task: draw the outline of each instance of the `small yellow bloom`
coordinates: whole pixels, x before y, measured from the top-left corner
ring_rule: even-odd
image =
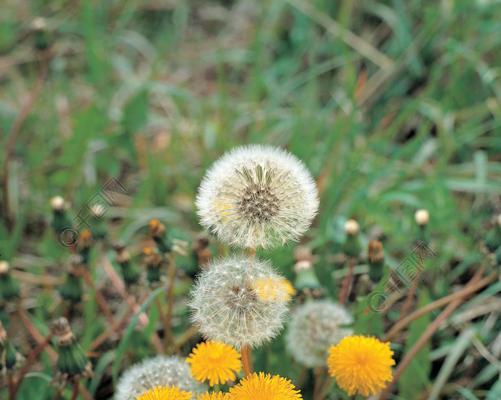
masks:
[[[232,347],[222,342],[211,341],[198,344],[193,350],[187,360],[191,367],[191,371],[194,378],[200,381],[208,380],[210,386],[230,381],[235,379],[237,373],[241,371],[242,366],[239,353]]]
[[[386,387],[387,383],[392,380],[392,374],[391,367],[395,362],[392,357],[393,353],[390,348],[390,344],[382,342],[375,338],[354,335],[345,337],[336,345],[330,348],[327,361],[330,375],[335,377],[337,384],[351,396],[357,393],[364,396],[368,396],[376,394]]]
[[[191,393],[180,389],[176,387],[162,387],[158,386],[158,387],[153,388],[142,394],[138,396],[136,400],[190,400],[192,396]]]
[[[282,277],[275,278],[266,278],[258,279],[254,282],[253,282],[252,286],[257,295],[262,301],[266,302],[277,301],[284,302],[288,302],[295,293],[296,292],[294,288],[290,282],[286,279]]]
[[[219,198],[214,201],[214,202],[213,206],[215,211],[217,212],[218,216],[223,223],[227,223],[233,219],[235,213],[234,206],[232,206],[232,204],[227,201],[220,198]]]
[[[226,400],[227,398],[227,394],[222,392],[213,392],[211,393],[206,393],[202,394],[197,397],[197,400]]]
[[[231,388],[227,396],[229,400],[299,400],[303,398],[300,393],[289,380],[275,375],[261,373],[254,373],[239,382],[239,384]]]

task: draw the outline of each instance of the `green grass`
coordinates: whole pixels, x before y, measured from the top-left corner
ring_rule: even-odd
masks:
[[[140,245],[138,231],[153,216],[190,238],[200,230],[192,201],[206,168],[226,150],[244,143],[267,143],[284,147],[303,160],[321,185],[321,209],[305,240],[319,256],[318,271],[334,295],[337,286],[332,280],[332,255],[340,250],[343,220],[353,216],[359,220],[365,239],[375,228],[384,232],[387,257],[393,266],[411,250],[416,231],[412,215],[417,208],[427,208],[431,215],[432,244],[438,255],[429,268],[442,267],[434,280],[419,285],[419,300],[425,303],[450,293],[453,284],[463,283],[485,259],[477,243],[485,237],[488,220],[500,210],[501,178],[501,24],[501,4],[495,1],[308,1],[300,0],[256,2],[195,1],[163,1],[98,2],[24,1],[3,6],[0,21],[0,145],[5,149],[15,121],[49,56],[47,76],[33,106],[18,132],[10,156],[8,205],[15,222],[10,231],[5,224],[0,226],[0,254],[21,271],[62,277],[62,266],[68,254],[42,226],[50,219],[49,197],[60,194],[71,201],[74,214],[113,176],[119,179],[131,196],[108,211],[107,217],[121,217],[120,223],[113,223],[112,236]],[[456,336],[463,326],[439,331],[425,357],[426,370],[434,369],[419,383],[403,379],[417,391],[430,390],[439,372],[450,395],[459,389],[450,383],[468,377],[460,395],[466,398],[499,398],[492,364],[483,360],[465,336]],[[258,365],[295,378],[279,339],[256,356]],[[40,328],[45,329],[58,303],[49,289],[39,288],[31,311]],[[266,254],[291,279],[292,245]],[[466,324],[489,349],[494,333],[482,334],[485,315]],[[29,399],[29,386],[44,387],[44,380],[34,375],[24,385],[23,399]],[[34,16],[46,17],[47,32],[35,32],[30,24]],[[77,335],[90,341],[96,336],[93,324],[83,324]],[[443,361],[448,348],[458,352],[459,370]],[[145,354],[152,354],[144,339],[133,334],[131,338]],[[408,335],[416,340],[429,323],[422,320]],[[91,321],[96,311],[92,301],[86,301],[84,315]],[[463,352],[474,355],[476,371],[469,370]],[[37,42],[50,45],[50,53],[35,49]],[[476,297],[459,309],[458,314],[482,299]],[[400,387],[400,398],[410,398],[413,392]],[[390,326],[397,315],[386,315],[385,326]],[[499,285],[490,286],[491,297],[499,291]],[[46,360],[44,371],[50,373],[50,363]],[[7,152],[0,152],[3,166]],[[113,351],[107,360],[113,365]]]

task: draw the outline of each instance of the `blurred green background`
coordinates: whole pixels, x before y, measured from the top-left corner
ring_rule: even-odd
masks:
[[[59,264],[64,252],[43,229],[50,218],[49,198],[57,194],[69,199],[74,214],[111,178],[117,178],[130,194],[105,214],[116,222],[113,236],[128,240],[154,216],[189,237],[200,229],[192,202],[206,168],[226,150],[244,143],[268,143],[286,148],[303,160],[317,180],[321,195],[321,211],[306,239],[320,256],[319,274],[329,280],[333,267],[327,260],[343,239],[341,225],[348,217],[357,217],[365,234],[384,231],[385,245],[391,261],[409,252],[415,232],[413,213],[418,208],[430,209],[433,244],[443,271],[435,283],[435,294],[448,293],[450,285],[481,258],[478,246],[490,217],[501,208],[501,2],[488,0],[438,1],[397,0],[379,1],[276,0],[272,1],[203,0],[183,1],[45,1],[3,0],[0,21],[0,115],[2,182],[2,216],[6,222],[0,226],[0,254],[38,272]],[[292,247],[266,254],[291,278]],[[280,351],[268,367],[287,375]]]
[[[48,197],[59,193],[77,205],[93,195],[110,177],[117,177],[134,195],[130,208],[159,208],[176,222],[196,227],[192,199],[205,168],[224,151],[238,144],[262,142],[283,146],[304,160],[322,187],[322,206],[317,228],[324,234],[334,214],[355,215],[365,224],[380,223],[387,232],[401,233],[409,223],[409,211],[422,206],[430,209],[438,230],[452,241],[464,241],[460,224],[472,224],[470,210],[489,211],[501,190],[500,90],[501,8],[498,1],[264,1],[171,1],[7,1],[2,8],[0,36],[0,125],[4,150],[13,125],[29,96],[36,92],[34,103],[14,140],[9,171],[9,208],[18,220],[40,219],[48,211]],[[44,84],[37,86],[39,75],[45,76]]]

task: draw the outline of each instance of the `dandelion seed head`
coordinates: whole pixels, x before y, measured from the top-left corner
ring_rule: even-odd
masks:
[[[317,300],[306,302],[295,309],[289,322],[286,338],[287,348],[290,353],[298,362],[309,368],[325,366],[328,350],[330,346],[337,343],[345,336],[352,334],[352,329],[342,326],[350,324],[354,321],[349,312],[342,306],[329,300]]]
[[[225,155],[215,163],[207,173],[200,186],[196,202],[202,225],[224,242],[245,248],[268,247],[285,243],[290,240],[297,241],[308,228],[318,209],[318,200],[317,191],[314,181],[302,162],[282,149],[258,145],[251,145],[237,148]]]
[[[192,376],[189,366],[184,359],[177,357],[158,356],[146,360],[133,366],[124,372],[118,382],[115,395],[115,400],[136,400],[138,396],[148,391],[157,387],[169,387],[174,386],[182,390],[193,393],[193,399],[196,394],[202,393],[206,391],[206,386],[196,381]]]
[[[264,279],[282,279],[267,262],[241,257],[229,257],[212,263],[201,273],[192,292],[192,298],[190,304],[193,311],[192,320],[198,325],[201,332],[207,339],[224,342],[238,348],[244,345],[257,346],[275,337],[282,328],[284,319],[288,308],[283,296],[278,296],[274,299],[263,299],[259,296],[254,287],[255,282]]]

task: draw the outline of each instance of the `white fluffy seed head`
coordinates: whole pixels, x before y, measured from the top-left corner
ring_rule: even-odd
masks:
[[[244,345],[256,346],[270,340],[277,335],[283,326],[284,319],[288,309],[287,302],[282,299],[288,296],[274,296],[264,299],[256,289],[256,283],[269,279],[279,281],[284,279],[275,272],[269,263],[253,259],[237,257],[231,257],[213,262],[200,275],[193,290],[190,305],[193,311],[192,320],[198,325],[201,332],[208,339],[221,341],[238,348]]]
[[[309,368],[325,366],[329,347],[338,342],[344,337],[352,334],[352,329],[342,326],[351,324],[353,320],[349,312],[342,306],[329,300],[317,300],[315,301],[309,301],[295,309],[289,322],[286,340],[288,350],[293,357],[300,363]]]
[[[294,156],[281,149],[262,145],[252,145],[235,148],[216,162],[207,173],[200,186],[196,203],[202,225],[224,242],[245,248],[270,247],[292,240],[297,241],[308,228],[317,211],[319,202],[315,183],[303,163]]]
[[[136,400],[137,397],[148,390],[158,386],[175,386],[183,390],[192,392],[195,398],[197,394],[204,392],[206,390],[206,386],[198,382],[192,377],[190,367],[183,358],[175,357],[158,356],[134,365],[123,373],[117,384],[114,400]]]
[[[429,220],[429,214],[428,210],[424,209],[420,209],[415,212],[415,220],[418,225],[423,226],[428,224]]]

